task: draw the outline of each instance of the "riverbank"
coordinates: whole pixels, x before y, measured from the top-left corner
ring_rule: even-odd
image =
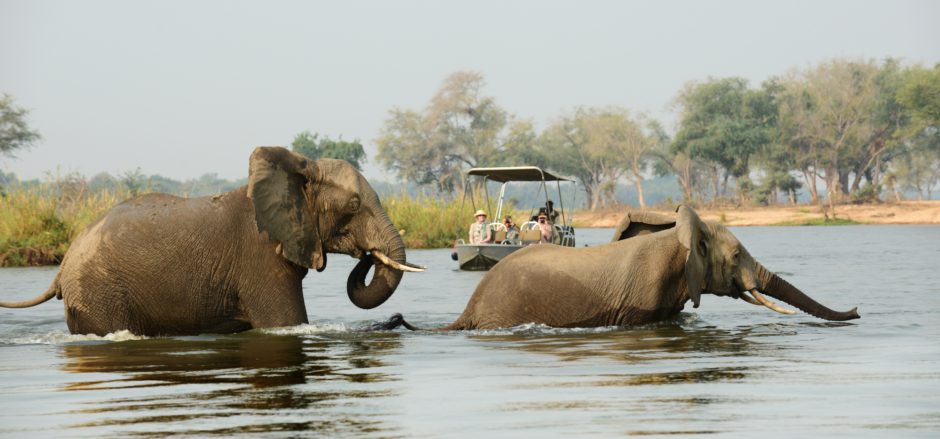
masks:
[[[806,205],[786,206],[769,206],[738,208],[731,206],[712,208],[704,207],[696,210],[703,219],[719,222],[728,226],[780,226],[830,224],[940,224],[940,201],[903,201],[899,203],[889,203],[854,205],[835,205],[835,221],[829,216],[828,223],[823,206]],[[629,207],[596,211],[574,211],[573,218],[575,226],[592,228],[615,227]],[[672,215],[673,211],[666,209],[647,209],[649,211]]]
[[[0,267],[17,266],[55,265],[61,261],[71,242],[81,230],[115,204],[131,195],[126,192],[105,192],[89,193],[85,189],[72,194],[59,188],[45,187],[35,191],[12,190],[0,198]],[[940,201],[905,201],[898,203],[836,206],[835,221],[825,216],[823,207],[810,205],[740,208],[726,207],[697,209],[701,217],[730,226],[802,225],[811,224],[837,225],[846,224],[940,224]],[[383,198],[383,205],[409,249],[451,247],[455,238],[464,236],[472,208],[455,200],[442,200],[426,196],[412,197],[401,195]],[[629,207],[595,211],[575,211],[572,216],[575,227],[590,228],[615,227]],[[668,215],[674,214],[671,209],[649,209]],[[512,214],[512,206],[505,206],[506,214]]]

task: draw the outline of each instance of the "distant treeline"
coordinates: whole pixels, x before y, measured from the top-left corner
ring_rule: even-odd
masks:
[[[233,180],[224,179],[213,173],[208,173],[198,178],[180,181],[158,175],[144,175],[136,171],[115,174],[100,173],[89,179],[80,174],[48,175],[42,179],[19,180],[15,174],[0,172],[0,191],[18,189],[52,195],[107,193],[132,195],[151,192],[158,192],[187,197],[211,196],[226,192],[247,184],[247,177]],[[461,201],[461,194],[439,192],[435,188],[412,183],[402,184],[383,181],[369,181],[382,199],[406,196],[411,198],[428,197],[444,198]],[[655,177],[646,182],[647,201],[652,204],[672,204],[681,201],[681,192],[673,177]],[[544,206],[545,196],[538,185],[526,183],[511,183],[507,193],[507,200],[524,208]],[[571,204],[564,207],[580,207],[585,206],[586,198],[584,191],[574,184],[562,183],[561,190],[563,202]],[[616,190],[616,197],[621,203],[635,205],[637,201],[636,193],[631,186],[620,184]],[[493,203],[500,187],[491,183],[489,190]],[[554,200],[559,190],[552,184],[549,188],[549,197]]]
[[[190,197],[208,196],[230,191],[247,183],[247,177],[236,180],[220,179],[216,173],[208,173],[198,178],[180,181],[158,175],[144,175],[138,170],[113,174],[103,172],[88,178],[78,173],[70,173],[62,175],[47,174],[44,179],[19,180],[14,173],[0,173],[0,188],[18,187],[26,190],[65,191],[97,193],[105,191],[127,193],[133,196],[141,193],[158,192]]]
[[[909,199],[932,199],[940,179],[940,63],[932,68],[904,64],[897,60],[831,60],[775,76],[754,87],[741,77],[711,78],[687,83],[673,98],[678,124],[672,133],[657,119],[623,106],[573,108],[538,130],[534,121],[511,114],[485,93],[482,73],[462,71],[450,74],[422,110],[392,108],[378,133],[376,163],[394,174],[402,184],[373,183],[380,195],[422,194],[452,199],[461,196],[465,171],[472,167],[535,165],[577,180],[577,189],[566,187],[573,205],[595,208],[626,203],[643,207],[664,202],[731,203],[736,205],[794,203],[805,199],[815,204]],[[87,179],[78,175],[53,176],[44,180],[95,191],[119,189],[135,194],[145,190],[195,197],[222,193],[247,183],[245,179],[230,182],[212,174],[181,182],[157,175],[145,176],[138,170],[113,175],[102,173]],[[325,157],[345,159],[360,170],[367,157],[359,140],[332,139],[306,130],[296,135],[290,148],[314,159]],[[9,95],[0,99],[0,117],[11,122],[0,127],[0,155],[34,144],[40,135],[25,124],[26,110],[16,107]],[[13,175],[0,173],[0,188],[14,183],[26,187],[42,183],[37,180],[17,183]],[[544,200],[513,194],[519,206]]]
[[[678,185],[677,199],[694,202],[729,202],[742,205],[794,202],[806,195],[812,203],[902,199],[906,192],[920,198],[932,198],[940,176],[940,66],[904,65],[894,58],[881,61],[836,59],[770,78],[756,88],[740,77],[714,78],[686,83],[673,99],[679,122],[675,133],[667,132],[658,120],[624,107],[580,107],[558,117],[539,132],[532,121],[512,115],[483,92],[484,76],[476,72],[458,72],[450,75],[422,110],[392,108],[378,138],[378,162],[403,180],[429,186],[445,194],[461,190],[461,175],[468,167],[538,165],[577,179],[591,209],[623,201],[618,188],[622,182],[632,183],[638,206],[649,204],[649,176],[672,176]]]

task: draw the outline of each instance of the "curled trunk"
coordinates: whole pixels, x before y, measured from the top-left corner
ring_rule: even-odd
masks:
[[[766,269],[758,263],[757,268],[757,274],[760,281],[761,291],[765,294],[787,303],[813,316],[824,319],[834,321],[842,321],[860,318],[857,312],[857,308],[844,312],[835,311],[817,302],[783,279]]]
[[[351,302],[359,308],[372,309],[384,303],[394,292],[402,278],[403,272],[381,264],[376,265],[372,257],[365,254],[350,273],[347,282],[347,292]],[[401,264],[405,264],[405,253],[403,241],[389,221],[384,236],[389,237],[381,248],[372,249],[381,251],[391,259]],[[375,264],[375,271],[372,281],[367,285],[365,281],[369,271]]]

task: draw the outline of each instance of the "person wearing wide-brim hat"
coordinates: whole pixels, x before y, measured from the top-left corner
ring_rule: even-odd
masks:
[[[537,218],[537,224],[541,234],[540,243],[553,243],[553,225],[549,220],[548,216],[544,211],[539,211]]]
[[[471,224],[469,232],[469,240],[470,244],[475,244],[490,243],[492,239],[491,233],[485,223],[487,215],[486,212],[481,209],[475,212],[474,215],[476,221]]]

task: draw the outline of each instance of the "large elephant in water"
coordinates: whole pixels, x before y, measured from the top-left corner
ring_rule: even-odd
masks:
[[[327,266],[327,253],[344,253],[360,260],[348,277],[347,290],[352,303],[367,310],[386,302],[398,285],[404,272],[422,270],[406,262],[404,244],[369,183],[347,161],[329,159],[311,160],[280,147],[257,147],[250,157],[248,185],[214,197],[188,199],[162,194],[149,194],[120,203],[87,228],[72,243],[53,282],[46,293],[30,301],[0,304],[5,307],[30,307],[55,297],[64,300],[67,324],[72,333],[104,334],[125,329],[140,335],[164,335],[233,332],[255,328],[296,325],[307,322],[301,283],[310,268],[321,271]],[[366,285],[366,274],[376,265],[372,281]]]
[[[514,326],[532,322],[557,327],[587,327],[643,324],[669,318],[678,314],[689,300],[698,308],[702,293],[740,299],[786,313],[793,313],[771,302],[764,294],[781,300],[819,318],[840,321],[859,318],[858,311],[836,312],[820,304],[757,262],[731,233],[719,224],[703,222],[691,208],[680,206],[676,219],[661,215],[631,212],[620,224],[611,243],[589,248],[572,248],[549,245],[533,245],[512,254],[493,267],[482,279],[462,314],[450,325],[441,329],[484,329]],[[397,314],[381,328],[395,327],[400,324],[413,328]]]

